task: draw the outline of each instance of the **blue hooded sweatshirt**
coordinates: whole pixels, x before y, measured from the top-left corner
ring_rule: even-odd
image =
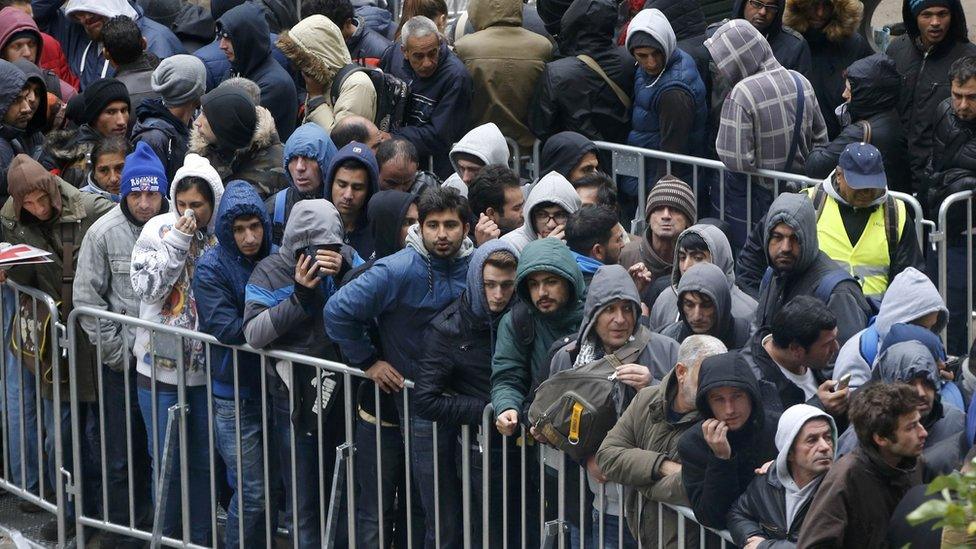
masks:
[[[335,204],[332,194],[334,177],[341,164],[349,160],[356,160],[367,170],[367,194],[364,200],[362,209],[357,219],[356,226],[353,230],[345,233],[345,243],[353,247],[362,258],[369,258],[373,253],[374,247],[373,238],[368,226],[367,207],[370,199],[379,189],[378,183],[379,179],[377,162],[375,156],[369,148],[362,143],[354,141],[341,148],[334,156],[324,179],[324,198]],[[340,205],[336,204],[337,208],[341,209]]]
[[[217,33],[226,32],[235,48],[235,60],[232,64],[232,74],[248,78],[259,85],[261,92],[261,105],[272,113],[279,137],[283,140],[287,140],[295,129],[298,112],[298,98],[295,84],[290,75],[272,58],[269,27],[261,8],[251,3],[246,3],[229,10],[217,21]]]
[[[289,186],[268,198],[265,203],[273,228],[273,244],[280,245],[286,224],[295,203],[305,199],[324,198],[325,184],[314,195],[304,195],[299,192],[287,167],[292,159],[299,156],[316,159],[322,179],[325,182],[331,162],[338,151],[325,131],[315,123],[306,123],[295,130],[284,146],[283,165]]]
[[[240,179],[228,183],[216,214],[215,230],[219,244],[206,252],[196,265],[192,286],[199,313],[199,330],[212,335],[224,344],[239,345],[245,343],[243,326],[245,305],[245,288],[257,262],[271,254],[271,222],[262,202],[251,184]],[[228,349],[212,345],[211,363],[213,370],[213,392],[215,396],[228,399],[234,398],[234,356]],[[234,239],[233,222],[243,216],[259,216],[264,227],[264,239],[260,250],[254,258],[245,257],[239,250]],[[260,395],[261,362],[259,356],[248,353],[238,353],[238,384],[240,397],[245,398]]]

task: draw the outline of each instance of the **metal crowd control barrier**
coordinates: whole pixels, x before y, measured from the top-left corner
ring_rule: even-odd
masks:
[[[70,476],[63,467],[63,456],[61,450],[47,456],[44,451],[46,436],[53,436],[57,448],[61,448],[62,428],[60,418],[63,393],[65,351],[63,327],[60,323],[57,304],[50,296],[34,288],[23,286],[8,279],[0,288],[0,308],[3,312],[3,351],[0,357],[0,373],[4,402],[2,409],[3,476],[0,480],[0,488],[56,516],[59,544],[63,546],[66,540],[66,525],[64,513],[66,498],[65,480],[70,485]],[[52,399],[42,397],[44,384],[51,387]],[[44,496],[53,488],[54,502]],[[51,425],[47,425],[44,417],[52,417]]]
[[[949,255],[950,241],[963,237],[966,244],[960,250],[957,242],[956,249],[965,253],[965,282],[966,294],[965,305],[967,329],[965,339],[966,345],[974,339],[973,303],[974,299],[973,281],[973,199],[976,195],[973,191],[962,191],[950,195],[943,200],[938,211],[937,227],[929,236],[937,255],[938,288],[944,303],[950,304],[949,287]],[[950,232],[949,223],[949,217],[950,209],[960,203],[965,203],[965,225],[956,228],[955,232]],[[943,343],[947,340],[948,326],[942,332]]]

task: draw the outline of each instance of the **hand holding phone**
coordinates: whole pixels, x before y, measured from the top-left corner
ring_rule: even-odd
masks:
[[[852,373],[847,373],[838,380],[834,387],[833,391],[836,392],[846,389],[848,387],[852,377]]]

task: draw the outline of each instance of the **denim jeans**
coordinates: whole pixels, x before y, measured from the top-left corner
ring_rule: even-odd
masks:
[[[427,549],[460,547],[463,541],[460,509],[461,505],[459,476],[455,463],[456,440],[458,435],[457,425],[449,425],[444,422],[439,423],[437,427],[438,442],[436,450],[439,482],[437,498],[435,498],[434,443],[434,423],[418,417],[411,409],[410,425],[412,474],[418,490],[425,517],[425,540],[424,545]],[[439,505],[439,517],[435,517],[435,505]],[[439,541],[437,537],[437,519],[439,519]]]
[[[102,366],[103,381],[101,394],[104,413],[106,475],[104,480],[108,489],[108,519],[115,524],[128,525],[130,521],[129,506],[134,505],[135,526],[145,526],[151,523],[152,514],[151,489],[151,467],[147,433],[139,407],[137,387],[137,376],[134,369],[130,369],[127,392],[124,373]],[[133,501],[129,502],[129,458],[126,440],[131,441],[132,468],[133,478],[132,487]],[[127,432],[127,418],[132,432]],[[128,410],[126,406],[126,397],[128,397]]]
[[[34,376],[30,371],[22,367],[11,347],[11,330],[15,316],[16,304],[13,290],[7,285],[2,285],[3,317],[3,339],[5,390],[6,428],[8,454],[5,458],[10,467],[11,477],[9,481],[22,488],[40,496],[38,485],[39,477],[37,413],[37,399]],[[51,486],[51,481],[47,478],[46,485]],[[21,420],[25,429],[21,433]]]
[[[224,399],[215,396],[213,400],[215,441],[216,449],[226,465],[228,482],[233,493],[228,507],[225,531],[225,547],[232,548],[263,544],[266,536],[264,516],[265,500],[262,433],[262,410],[260,398],[239,399],[239,415],[235,413],[235,403],[233,399]],[[237,448],[238,440],[237,421],[235,417],[240,417],[241,479],[242,493],[238,494]],[[243,539],[240,538],[239,521],[243,523]]]
[[[186,414],[187,449],[189,478],[186,484],[189,506],[191,540],[198,544],[209,544],[211,540],[211,496],[209,476],[211,469],[209,450],[208,394],[206,386],[193,386],[185,388],[188,410]],[[159,470],[165,446],[169,408],[178,403],[178,392],[156,390],[156,424],[153,426],[153,407],[151,390],[139,386],[138,399],[148,436],[148,443],[152,457],[154,482],[153,499],[163,482],[168,482],[168,492],[162,517],[162,533],[167,536],[182,538],[180,529],[182,497],[178,422],[174,422],[173,443],[173,452],[166,471]]]
[[[405,463],[403,439],[397,426],[381,427],[379,433],[382,456],[377,456],[376,449],[377,428],[374,424],[357,416],[355,437],[356,453],[355,469],[357,492],[356,508],[357,544],[363,547],[379,547],[380,509],[378,490],[382,491],[382,519],[384,549],[394,545],[394,524],[398,525],[404,543],[396,543],[397,546],[405,546]],[[420,521],[420,527],[413,529],[415,546],[419,546],[419,535],[423,528]],[[381,475],[377,475],[377,462],[381,469]]]

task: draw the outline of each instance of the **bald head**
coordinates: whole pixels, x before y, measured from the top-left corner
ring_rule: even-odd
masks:
[[[379,144],[383,139],[383,135],[372,121],[364,117],[357,115],[350,115],[341,119],[333,128],[331,132],[330,137],[337,148],[341,148],[351,142],[356,141],[367,144],[374,153],[375,153]]]

